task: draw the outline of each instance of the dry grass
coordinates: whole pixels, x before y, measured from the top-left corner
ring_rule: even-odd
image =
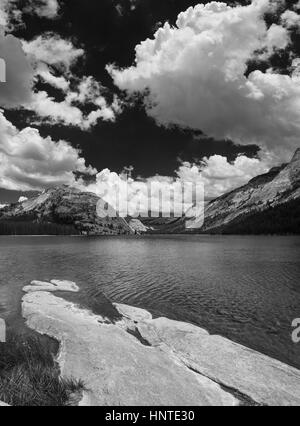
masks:
[[[40,339],[29,337],[23,337],[9,334],[7,343],[0,343],[0,400],[10,405],[17,406],[65,406],[69,404],[74,394],[78,394],[82,392],[84,388],[83,383],[70,379],[71,380],[60,379],[59,370],[55,362],[49,345]]]

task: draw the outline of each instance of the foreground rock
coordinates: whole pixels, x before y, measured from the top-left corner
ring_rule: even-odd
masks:
[[[51,280],[49,284],[49,282],[36,281],[32,281],[30,285],[23,288],[23,291],[27,293],[39,291],[55,292],[58,291],[73,292],[77,292],[79,291],[79,287],[73,282],[69,281]]]
[[[189,324],[169,320],[165,318],[153,319],[151,314],[144,310],[123,305],[115,305],[122,319],[113,324],[106,318],[95,315],[45,291],[31,291],[23,297],[23,315],[32,329],[57,339],[62,346],[58,360],[63,376],[84,380],[86,387],[91,391],[83,398],[82,405],[148,405],[168,405],[175,406],[194,405],[198,406],[209,405],[215,406],[248,404],[269,405],[300,405],[300,371],[218,336],[210,336],[205,330]]]
[[[291,405],[300,406],[300,371],[248,348],[242,346],[220,336],[214,336],[202,329],[192,325],[171,320],[164,318],[152,319],[148,312],[127,306],[115,304],[116,308],[124,317],[124,322],[127,328],[137,329],[140,335],[154,347],[166,347],[183,363],[187,366],[227,388],[232,390],[236,395],[260,405],[275,405],[286,406]]]
[[[0,401],[0,407],[3,406],[8,407],[9,405]]]
[[[147,405],[218,405],[236,405],[240,402],[232,395],[224,390],[217,384],[207,378],[192,371],[171,354],[162,348],[145,346],[137,338],[130,334],[121,326],[107,323],[106,319],[92,314],[77,307],[73,304],[46,292],[29,292],[23,299],[23,314],[29,326],[40,333],[45,334],[57,339],[61,344],[61,352],[58,360],[61,370],[62,376],[83,379],[87,388],[91,391],[84,399],[83,403],[87,405],[119,405],[123,406],[134,405],[140,406]]]

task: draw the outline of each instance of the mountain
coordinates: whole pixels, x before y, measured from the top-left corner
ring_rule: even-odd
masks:
[[[280,167],[271,169],[268,173],[257,177],[251,180],[248,184],[229,193],[209,203],[206,207],[204,224],[201,228],[197,228],[197,217],[187,221],[186,225],[189,232],[236,234],[300,233],[300,149],[298,149],[293,157],[291,162]]]
[[[61,187],[47,190],[37,197],[30,200],[7,206],[0,210],[0,234],[67,234],[90,235],[109,235],[132,234],[137,233],[136,229],[130,226],[124,218],[100,218],[97,214],[96,207],[100,198],[94,194],[87,192],[82,192],[74,188],[63,186]]]
[[[100,218],[97,214],[96,207],[100,198],[94,194],[65,186],[48,190],[36,197],[29,200],[0,208],[0,234],[39,234],[117,235],[146,234],[144,233],[165,234],[196,233],[223,234],[300,234],[300,149],[298,149],[290,163],[272,169],[267,173],[253,179],[246,185],[220,197],[208,203],[205,208],[205,217],[204,225],[200,214],[190,218],[143,218],[139,219],[127,218]]]

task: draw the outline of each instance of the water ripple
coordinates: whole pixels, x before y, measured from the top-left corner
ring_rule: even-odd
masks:
[[[49,280],[53,278],[74,280],[81,286],[80,297],[93,303],[104,294],[113,301],[127,303],[148,309],[157,314],[184,321],[189,321],[207,329],[212,333],[217,333],[296,366],[300,369],[300,346],[293,344],[290,337],[292,319],[300,317],[300,239],[296,237],[236,237],[172,236],[158,237],[154,236],[140,239],[112,238],[89,239],[83,238],[74,239],[65,237],[51,238],[0,238],[0,314],[11,324],[20,323],[20,303],[22,295],[22,287],[33,279]]]

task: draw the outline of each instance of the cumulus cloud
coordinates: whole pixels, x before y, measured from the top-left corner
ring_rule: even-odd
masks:
[[[177,124],[202,130],[213,136],[230,138],[243,143],[258,142],[269,149],[280,146],[279,140],[284,141],[285,146],[293,146],[299,128],[299,65],[295,57],[292,77],[279,75],[270,69],[266,74],[256,71],[245,77],[248,60],[254,57],[264,60],[279,49],[284,49],[290,42],[289,28],[294,15],[282,14],[281,25],[266,26],[262,16],[269,7],[269,0],[255,0],[252,5],[245,7],[239,6],[232,8],[221,3],[211,3],[206,6],[200,5],[179,15],[176,28],[172,28],[167,24],[156,33],[154,40],[148,40],[137,47],[137,61],[135,66],[123,71],[109,67],[117,86],[131,93],[148,91],[146,102],[148,112],[160,123],[166,125]],[[8,80],[6,84],[0,84],[0,106],[7,108],[23,108],[36,112],[35,121],[77,126],[86,131],[100,120],[113,121],[123,106],[116,96],[111,102],[106,100],[106,89],[90,75],[80,79],[73,74],[73,67],[85,54],[83,49],[53,33],[46,33],[30,41],[20,41],[11,35],[6,36],[0,32],[0,57],[6,60]],[[125,183],[124,174],[117,174],[106,169],[97,174],[96,182],[86,188],[82,182],[75,182],[73,171],[92,174],[97,172],[86,165],[79,152],[64,141],[55,142],[50,137],[44,138],[32,126],[20,131],[8,121],[0,110],[0,187],[19,190],[40,189],[64,183],[78,185],[102,196],[104,189],[108,189],[106,200],[114,206],[113,189],[118,188],[122,193]],[[234,163],[229,163],[225,157],[213,156],[198,164],[183,163],[176,172],[176,178],[157,176],[147,179],[129,179],[130,214],[135,215],[137,203],[141,211],[148,212],[149,201],[158,212],[162,203],[157,194],[149,198],[146,184],[163,185],[166,195],[184,182],[200,183],[205,185],[205,195],[208,200],[245,183],[253,177],[267,170],[270,161],[238,157]],[[57,1],[43,1],[40,8],[28,12],[52,19],[58,14]],[[39,80],[59,89],[65,98],[59,102],[45,91],[36,91],[34,84]],[[6,8],[1,8],[7,0],[0,0],[0,25],[7,22]],[[174,202],[186,210],[191,206],[178,198]],[[166,211],[170,210],[167,197],[163,200]]]
[[[148,113],[160,123],[166,126],[175,124],[184,127],[199,129],[211,136],[218,138],[227,138],[243,144],[255,143],[269,150],[276,151],[283,159],[299,145],[300,127],[300,82],[299,75],[282,75],[271,69],[264,73],[258,70],[246,75],[249,61],[254,59],[265,60],[280,49],[285,49],[290,43],[289,21],[295,16],[287,13],[282,18],[286,25],[273,25],[269,28],[264,19],[265,13],[275,8],[274,2],[267,0],[254,0],[247,6],[236,5],[232,7],[220,2],[212,2],[205,5],[200,4],[178,15],[176,26],[172,27],[167,23],[155,33],[154,39],[148,39],[136,47],[136,62],[134,66],[121,70],[113,66],[107,66],[116,85],[130,95],[137,93],[143,93]]]
[[[55,142],[50,137],[44,138],[40,135],[38,130],[30,127],[20,131],[4,117],[3,113],[0,111],[0,187],[7,189],[26,191],[27,190],[40,190],[45,188],[63,184],[72,184],[76,181],[73,172],[76,171],[84,173],[93,174],[94,170],[90,167],[86,167],[84,158],[80,157],[80,152],[64,141]]]
[[[87,127],[97,122],[97,117],[91,116],[85,117],[79,108],[73,107],[71,93],[66,75],[72,77],[70,69],[79,57],[83,55],[83,50],[74,48],[71,42],[63,40],[57,37],[52,37],[55,43],[51,44],[49,34],[22,45],[21,41],[12,35],[5,35],[4,28],[0,28],[0,58],[6,74],[6,82],[0,82],[0,107],[8,109],[27,109],[41,112],[42,117],[53,114],[52,120],[72,124],[75,116],[75,125]],[[43,138],[36,129],[30,127],[20,130],[6,119],[2,110],[0,110],[0,187],[13,190],[37,190],[62,184],[73,184],[75,180],[74,172],[93,174],[95,171],[90,167],[86,167],[84,158],[80,157],[80,152],[65,141],[56,142],[49,137]],[[61,104],[49,98],[47,92],[34,92],[34,85],[38,75],[50,84],[66,91],[70,98]],[[6,12],[9,2],[0,0],[1,24],[7,24],[7,16]],[[97,108],[107,116],[104,102],[97,98]],[[76,95],[83,100],[86,87],[80,86]]]
[[[81,57],[84,55],[84,50],[80,48],[76,48],[70,40],[66,40],[54,33],[48,32],[41,35],[30,41],[22,41],[23,48],[33,64],[43,63],[63,69],[69,70],[72,65]]]
[[[203,182],[205,189],[205,199],[214,199],[249,182],[254,177],[265,173],[269,170],[272,163],[272,158],[266,156],[264,159],[250,158],[244,155],[238,156],[234,162],[230,163],[227,158],[219,155],[215,155],[208,158],[204,158],[202,164],[193,164],[185,161],[179,168],[176,175],[183,181],[199,182]]]
[[[56,47],[44,54],[38,47],[34,56],[27,45],[27,57],[19,40],[11,35],[5,35],[1,31],[0,36],[0,58],[4,59],[6,71],[6,82],[0,84],[0,106],[9,109],[27,109],[36,112],[41,118],[53,123],[60,123],[79,126],[86,129],[95,124],[99,118],[108,119],[112,118],[111,110],[101,98],[99,93],[93,100],[97,105],[97,115],[91,114],[85,116],[79,108],[73,105],[73,102],[88,102],[91,97],[88,90],[89,85],[81,83],[77,91],[71,92],[69,86],[69,82],[63,74],[57,76],[53,73],[59,68],[68,73],[73,63],[83,52],[72,48],[71,44],[57,39]],[[79,151],[73,148],[65,141],[54,142],[50,137],[44,139],[35,128],[29,127],[19,131],[16,127],[5,118],[0,109],[0,186],[7,189],[20,190],[40,189],[65,183],[72,184],[75,180],[73,172],[78,171],[85,173],[93,173],[92,169],[85,166],[85,161],[80,155]],[[66,100],[60,103],[49,97],[46,92],[35,92],[33,88],[38,74],[42,75],[47,82],[66,91]],[[35,46],[40,47],[39,43]]]
[[[57,17],[59,12],[59,4],[57,0],[30,0],[29,5],[25,8],[25,12],[35,14],[41,17],[52,19]]]
[[[5,25],[8,31],[12,31],[20,26],[24,26],[23,19],[23,14],[35,15],[41,17],[41,18],[54,19],[58,17],[60,8],[59,4],[57,0],[0,0],[0,25]]]
[[[27,108],[33,110],[37,115],[35,123],[44,122],[55,124],[61,124],[80,127],[83,130],[87,130],[97,124],[98,120],[109,121],[114,121],[117,113],[119,112],[121,107],[117,97],[113,103],[109,105],[104,97],[96,91],[90,97],[86,90],[85,82],[88,81],[92,84],[99,85],[91,77],[84,78],[82,83],[78,87],[78,91],[72,91],[68,90],[69,85],[66,85],[66,97],[64,101],[58,102],[44,91],[40,91],[33,94],[31,103],[27,104]],[[86,115],[79,107],[74,104],[89,104],[97,108]],[[54,83],[57,87],[58,80],[56,79]],[[65,80],[59,80],[63,85]]]
[[[6,26],[8,18],[6,9],[7,1],[8,0],[0,0],[0,26]]]
[[[120,110],[121,106],[116,96],[110,105],[103,94],[105,88],[91,76],[79,79],[72,74],[72,67],[75,65],[79,58],[84,56],[84,50],[75,47],[71,41],[63,39],[56,34],[50,33],[46,33],[29,42],[23,40],[23,47],[31,63],[35,70],[35,76],[41,78],[42,81],[49,84],[65,93],[65,100],[58,102],[44,91],[40,91],[32,95],[32,100],[26,107],[34,111],[37,115],[36,122],[45,121],[49,123],[77,126],[84,130],[88,130],[97,123],[100,119],[104,121],[114,121],[116,115]],[[95,108],[86,115],[78,105],[89,105]],[[71,91],[71,82],[73,88]]]
[[[293,75],[299,77],[300,77],[300,58],[295,58],[292,63],[292,65],[291,70]]]
[[[70,82],[67,78],[62,75],[57,76],[47,65],[43,63],[39,63],[36,68],[36,76],[40,77],[42,81],[64,92],[68,91],[70,87]]]
[[[287,10],[282,14],[281,19],[284,25],[285,25],[289,28],[294,27],[300,27],[300,18],[299,14],[293,11],[289,10]]]
[[[0,84],[0,107],[7,109],[25,109],[35,112],[36,116],[32,121],[77,126],[84,130],[88,130],[100,120],[114,120],[121,107],[116,96],[110,104],[104,96],[105,89],[91,77],[84,77],[80,79],[72,74],[72,68],[79,58],[84,56],[84,49],[76,48],[71,42],[51,33],[47,33],[29,42],[21,41],[12,35],[6,35],[4,29],[0,29],[0,58],[6,72],[6,81]],[[80,152],[64,141],[55,142],[51,137],[43,138],[36,129],[30,127],[20,130],[7,120],[0,109],[0,187],[13,190],[23,190],[40,189],[62,184],[72,184],[76,181],[73,172],[92,173],[96,172],[91,168],[85,166],[85,160],[80,156]],[[58,102],[45,91],[35,91],[35,83],[40,79],[65,93],[65,100]],[[4,0],[0,0],[1,19],[3,24],[7,24],[7,16],[4,12],[8,3]],[[91,112],[85,114],[86,106]]]
[[[186,186],[185,197],[183,200],[182,182],[179,179],[175,180],[168,177],[157,176],[144,180],[135,180],[131,178],[127,179],[125,175],[112,172],[107,168],[97,174],[96,182],[87,186],[77,183],[77,186],[86,191],[95,193],[113,208],[113,212],[117,211],[122,217],[130,216],[135,217],[142,216],[147,218],[150,210],[157,217],[161,211],[169,218],[171,211],[181,212],[177,216],[182,216],[184,212],[190,209],[193,204],[193,186]]]
[[[110,121],[115,119],[115,114],[121,109],[117,99],[109,106],[102,93],[103,87],[91,77],[85,77],[78,83],[78,87],[71,91],[70,86],[70,79],[75,79],[69,69],[85,52],[81,49],[76,49],[71,42],[49,34],[39,37],[31,42],[23,42],[23,50],[21,43],[15,36],[0,34],[0,56],[5,61],[7,78],[6,83],[0,85],[0,106],[6,108],[23,108],[34,111],[37,115],[36,123],[45,120],[49,123],[56,123],[77,126],[85,130],[95,125],[99,120]],[[66,96],[64,101],[58,102],[44,91],[34,92],[33,86],[37,76],[49,84],[65,92]],[[75,104],[79,103],[83,105],[90,104],[96,108],[87,115]],[[57,71],[61,74],[56,75]]]
[[[0,0],[0,22],[3,21],[0,24],[4,27],[7,32],[10,32],[19,27],[23,25],[22,18],[22,11],[18,7],[19,0]]]
[[[147,217],[149,210],[158,215],[160,211],[168,217],[173,210],[183,213],[190,211],[195,199],[195,191],[197,191],[197,202],[202,206],[201,201],[214,199],[230,191],[247,183],[256,176],[268,172],[273,159],[267,156],[263,159],[249,158],[243,155],[239,156],[234,162],[230,163],[226,157],[215,155],[204,159],[200,164],[194,164],[187,162],[182,163],[175,173],[175,178],[157,175],[146,179],[134,179],[125,172],[119,174],[106,169],[97,174],[95,183],[84,185],[80,182],[76,184],[80,188],[97,194],[119,212],[120,206],[126,206],[130,216],[136,216],[140,214]],[[185,199],[182,195],[182,187],[185,191]],[[120,213],[124,211],[122,207]]]

